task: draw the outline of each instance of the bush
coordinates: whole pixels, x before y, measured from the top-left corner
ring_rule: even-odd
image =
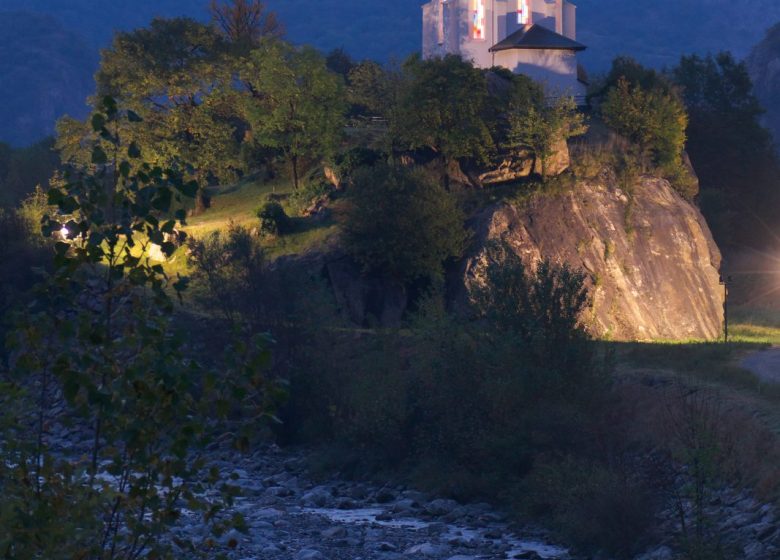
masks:
[[[637,85],[632,86],[627,79],[621,78],[615,87],[609,90],[602,108],[602,113],[607,125],[638,144],[653,155],[656,162],[662,166],[678,163],[685,145],[688,117],[683,104],[675,95],[658,89],[646,90]]]
[[[354,185],[344,223],[345,243],[348,250],[367,271],[384,275],[407,283],[420,279],[434,279],[443,277],[443,264],[447,259],[459,257],[463,252],[467,236],[463,226],[465,218],[453,197],[421,171],[385,165],[362,169],[354,174]]]
[[[339,155],[336,159],[336,169],[337,173],[340,178],[348,178],[357,170],[363,167],[369,167],[374,165],[383,158],[383,154],[377,151],[367,148],[359,146],[351,149]]]
[[[103,112],[91,121],[96,133],[111,143],[121,174],[104,166],[85,171],[49,191],[48,199],[57,209],[44,217],[42,231],[48,237],[59,237],[64,226],[70,231],[69,242],[54,243],[52,271],[35,290],[33,304],[21,310],[9,341],[15,354],[12,368],[0,370],[0,488],[4,500],[0,508],[0,549],[12,558],[100,558],[111,559],[192,557],[206,546],[207,535],[174,534],[173,528],[185,513],[201,519],[216,535],[243,523],[239,516],[230,521],[218,514],[235,492],[204,454],[216,435],[234,434],[234,443],[245,450],[258,428],[258,419],[270,409],[263,373],[269,358],[266,339],[239,335],[225,349],[224,361],[212,370],[186,355],[185,337],[176,330],[171,292],[181,295],[188,283],[185,278],[170,279],[161,266],[133,255],[129,248],[138,244],[142,252],[153,242],[169,254],[175,247],[163,240],[184,217],[184,211],[169,215],[198,191],[196,184],[188,183],[174,170],[154,170],[144,163],[134,172],[111,131],[130,125],[112,99],[103,100]],[[64,425],[79,439],[71,440],[53,434],[51,428]],[[112,204],[124,211],[106,212],[105,193],[111,188]],[[108,158],[97,144],[92,153],[97,162]],[[137,153],[132,148],[126,152],[131,160]],[[66,218],[77,214],[79,223]],[[105,273],[95,274],[97,264]]]
[[[218,309],[225,319],[235,322],[241,320],[251,320],[258,314],[253,312],[259,298],[250,297],[260,290],[265,272],[265,261],[262,249],[257,241],[246,228],[230,224],[227,232],[215,231],[200,239],[192,238],[188,240],[189,262],[193,269],[193,279],[204,286],[202,301],[206,306]]]
[[[260,220],[260,234],[268,236],[279,236],[287,234],[292,231],[292,222],[281,204],[275,201],[269,201],[257,211],[257,215]]]
[[[488,248],[485,270],[485,283],[473,290],[472,298],[479,313],[498,331],[515,334],[532,350],[539,362],[552,372],[567,374],[578,371],[578,365],[586,360],[588,336],[581,323],[581,318],[589,302],[584,273],[573,270],[566,265],[556,266],[547,261],[540,262],[535,271],[528,270],[509,246],[503,243],[495,243]]]
[[[688,115],[682,102],[675,93],[668,88],[657,86],[652,89],[644,89],[639,85],[632,85],[626,78],[620,78],[616,86],[609,90],[602,108],[602,114],[607,125],[639,146],[642,153],[640,157],[649,157],[657,165],[659,173],[669,180],[677,191],[688,200],[693,199],[698,192],[697,182],[689,170],[684,166],[682,158],[686,140],[686,130],[688,123]]]
[[[333,191],[333,186],[321,180],[314,180],[307,183],[296,191],[292,193],[289,199],[289,204],[293,211],[298,215],[304,215],[316,202],[327,200],[331,195]]]

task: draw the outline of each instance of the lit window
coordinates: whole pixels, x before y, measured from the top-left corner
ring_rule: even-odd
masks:
[[[485,0],[472,0],[472,39],[485,40],[485,30],[486,26],[485,23],[486,19]]]
[[[518,24],[522,25],[526,25],[529,21],[530,10],[528,4],[528,0],[517,0],[518,2],[517,14],[518,18]]]

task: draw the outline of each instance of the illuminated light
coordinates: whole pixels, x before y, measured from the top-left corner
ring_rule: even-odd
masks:
[[[60,235],[61,235],[63,239],[67,239],[70,233],[66,226],[63,226],[60,231]]]
[[[517,0],[518,2],[517,14],[518,20],[518,24],[522,25],[526,25],[529,21],[530,11],[528,4],[528,0]]]
[[[472,39],[485,40],[486,18],[485,0],[472,0],[472,11],[473,15],[472,20]]]

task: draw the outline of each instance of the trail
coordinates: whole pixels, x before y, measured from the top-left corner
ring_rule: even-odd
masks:
[[[780,347],[773,347],[773,348],[751,354],[742,360],[741,366],[755,374],[761,381],[769,383],[780,383]]]

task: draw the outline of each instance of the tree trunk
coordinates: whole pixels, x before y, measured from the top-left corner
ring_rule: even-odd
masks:
[[[291,166],[293,182],[294,190],[298,190],[299,185],[298,170],[298,157],[295,155],[291,155]]]

